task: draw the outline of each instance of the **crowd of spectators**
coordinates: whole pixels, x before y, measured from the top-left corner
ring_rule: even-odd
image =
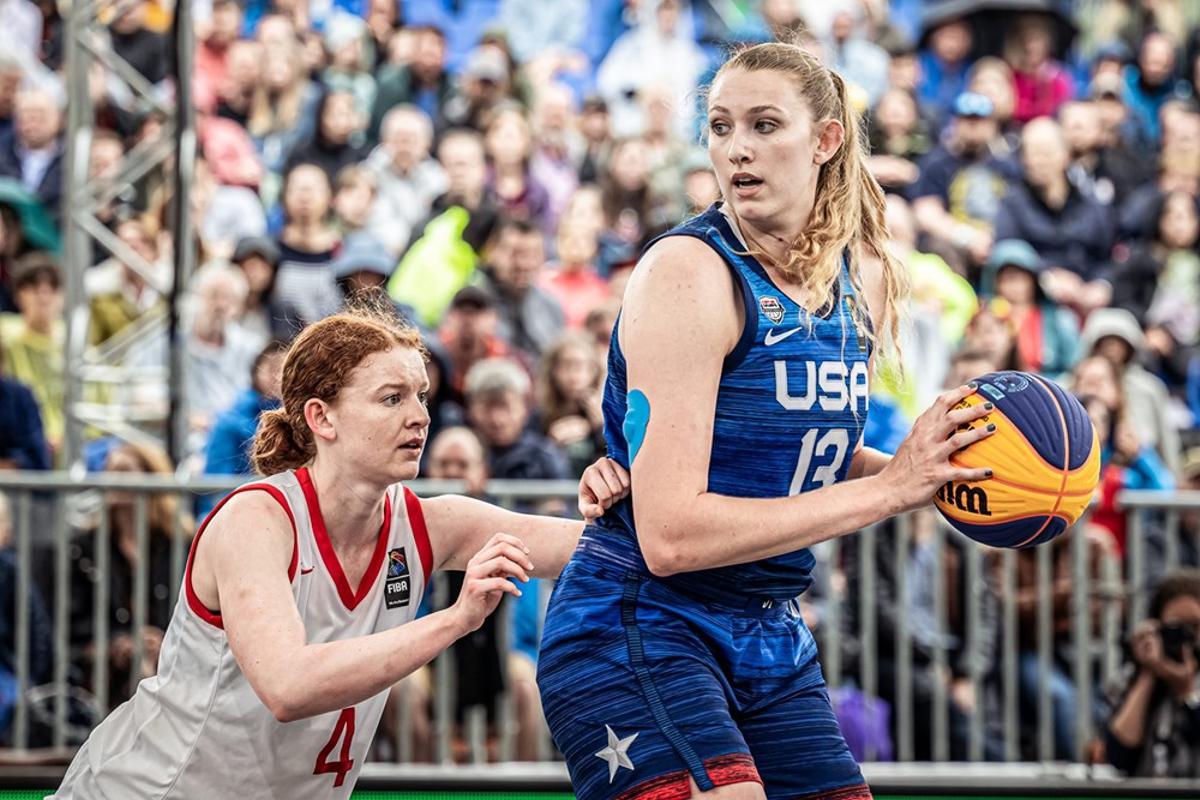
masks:
[[[875,382],[866,443],[888,451],[941,388],[999,368],[1037,371],[1072,388],[1090,413],[1103,449],[1103,482],[1087,535],[1091,554],[1125,567],[1128,530],[1115,496],[1124,488],[1200,487],[1200,7],[1184,0],[1033,0],[1001,17],[940,0],[456,0],[199,0],[193,3],[198,154],[191,205],[199,267],[185,288],[183,351],[191,473],[243,474],[258,415],[278,402],[282,348],[301,326],[337,311],[360,290],[381,286],[424,336],[429,352],[431,430],[424,475],[465,479],[477,494],[489,478],[569,479],[605,450],[600,400],[610,336],[627,276],[645,242],[720,198],[702,143],[700,91],[732,44],[787,37],[843,73],[866,120],[872,171],[887,192],[891,243],[914,283],[903,376]],[[90,264],[62,264],[65,151],[64,22],[56,5],[42,0],[2,0],[0,23],[7,32],[0,71],[0,468],[44,469],[63,464],[64,269],[75,270],[87,297],[91,350],[131,370],[165,365],[168,341],[162,324],[172,280],[171,183],[159,167],[113,190],[95,212],[108,232]],[[909,554],[879,551],[882,675],[891,676],[889,619],[910,614],[918,663],[917,709],[925,708],[938,681],[951,693],[953,754],[966,748],[962,716],[977,711],[968,676],[995,674],[994,603],[984,605],[987,632],[965,636],[959,616],[943,631],[930,613],[937,587],[964,593],[961,552],[939,577],[926,522],[919,521]],[[134,148],[162,131],[163,118],[96,64],[89,83],[95,116],[88,170],[98,180],[119,175]],[[106,20],[111,46],[169,103],[174,94],[170,3],[134,0]],[[154,664],[129,661],[130,500],[112,496],[110,514],[114,699]],[[1107,741],[1114,763],[1151,774],[1200,774],[1200,759],[1138,753],[1151,678],[1132,679],[1129,698],[1096,707],[1116,712]],[[1055,754],[1074,758],[1074,692],[1065,656],[1070,566],[1055,550]],[[139,652],[152,657],[166,620],[160,563],[185,514],[205,514],[213,497],[192,508],[151,508],[149,627]],[[502,673],[495,629],[487,626],[460,646],[459,705],[492,704]],[[536,609],[522,611],[507,670],[524,720],[538,713],[527,661],[536,660]],[[175,467],[152,447],[100,440],[87,451],[92,469],[170,472]],[[87,686],[89,606],[70,610],[73,676]],[[80,530],[73,549],[78,595],[97,580],[90,530]],[[1022,631],[1033,631],[1036,611],[1033,561],[1018,569]],[[1043,681],[1032,646],[1023,633],[1020,682],[1026,707]],[[928,587],[900,609],[889,599],[890,578],[901,568]],[[1134,652],[1144,675],[1172,674],[1142,630]],[[1200,564],[1192,519],[1171,534],[1185,563]],[[0,729],[12,658],[0,618]],[[857,558],[849,545],[841,562],[823,565],[855,586]],[[1177,578],[1158,611],[1177,610],[1194,585]],[[951,651],[948,673],[932,670],[933,648]],[[163,420],[139,406],[137,424],[153,433]],[[396,697],[406,703],[429,689],[416,679]],[[146,408],[166,407],[161,384]],[[820,597],[806,610],[820,626]]]

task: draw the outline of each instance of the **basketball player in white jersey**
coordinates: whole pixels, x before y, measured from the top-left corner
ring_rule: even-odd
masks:
[[[223,798],[349,798],[392,685],[484,622],[506,593],[521,593],[511,579],[557,575],[575,547],[583,524],[567,520],[521,515],[456,495],[420,501],[399,482],[414,478],[430,420],[424,402],[428,384],[419,334],[378,311],[358,310],[325,319],[305,329],[289,349],[282,373],[283,407],[264,416],[255,439],[255,469],[270,477],[245,485],[226,498],[203,523],[192,544],[178,604],[162,645],[158,675],[141,682],[135,695],[99,725],[76,755],[55,797],[100,800]],[[590,468],[581,487],[581,508],[596,516],[628,489],[628,477],[603,460]],[[413,621],[431,574],[436,569],[466,570],[466,579],[455,606]]]

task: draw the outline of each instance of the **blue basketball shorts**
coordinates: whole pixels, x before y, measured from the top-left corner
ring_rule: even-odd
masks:
[[[871,794],[839,728],[825,686],[813,638],[792,604],[749,599],[738,606],[683,595],[651,576],[591,559],[577,551],[555,587],[545,624],[537,674],[545,715],[556,744],[565,756],[576,796],[585,800],[647,798],[666,800],[690,797],[689,776],[702,790],[747,781],[761,782],[769,799],[869,800]]]

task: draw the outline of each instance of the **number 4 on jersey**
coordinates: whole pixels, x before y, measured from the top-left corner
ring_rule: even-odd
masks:
[[[313,775],[332,773],[336,775],[334,787],[342,786],[347,775],[354,766],[350,751],[355,731],[355,707],[351,706],[342,710],[335,724],[332,735],[317,757]],[[338,760],[329,762],[328,757],[340,741],[341,745]]]

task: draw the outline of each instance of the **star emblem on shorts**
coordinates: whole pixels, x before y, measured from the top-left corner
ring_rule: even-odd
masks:
[[[628,755],[628,749],[639,734],[635,733],[625,738],[619,738],[610,726],[606,725],[607,739],[607,746],[595,754],[596,757],[606,760],[608,767],[610,784],[612,783],[619,767],[634,770],[634,765]]]

